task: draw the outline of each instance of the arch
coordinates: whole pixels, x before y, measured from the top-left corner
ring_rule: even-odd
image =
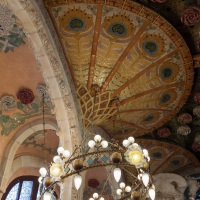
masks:
[[[43,16],[38,6],[34,1],[20,0],[5,0],[5,2],[15,14],[17,18],[21,21],[24,31],[30,43],[38,63],[38,65],[49,88],[51,97],[53,102],[55,106],[55,110],[57,122],[59,127],[59,132],[58,132],[60,143],[63,147],[68,149],[72,151],[74,144],[79,144],[81,140],[80,131],[80,120],[78,120],[76,107],[75,103],[76,99],[74,94],[74,98],[72,97],[76,90],[72,91],[73,85],[72,80],[65,75],[70,73],[66,72],[66,66],[64,71],[64,69],[60,53],[57,52],[57,48],[54,43],[53,38],[46,22],[49,16]],[[71,190],[72,180],[68,179],[65,184],[65,192],[61,191],[61,194],[66,195],[69,199],[76,198],[71,195]],[[0,190],[4,191],[7,180],[7,176],[8,170],[4,163],[3,167],[5,170],[3,177],[2,175]],[[13,161],[8,159],[7,164],[10,166]],[[12,148],[16,150],[16,147]]]
[[[12,166],[16,152],[19,147],[23,142],[24,140],[33,134],[38,131],[43,130],[43,127],[42,120],[37,120],[33,122],[31,122],[26,125],[18,131],[8,144],[4,153],[3,161],[1,164],[0,176],[1,180],[0,190],[3,192],[5,192],[6,187],[7,187],[11,171]],[[56,129],[58,128],[56,122],[52,120],[45,120],[45,125],[46,129],[58,130]]]

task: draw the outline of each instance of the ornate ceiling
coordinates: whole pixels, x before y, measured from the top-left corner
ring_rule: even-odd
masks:
[[[56,33],[53,37],[58,37],[67,62],[65,68],[70,70],[70,75],[73,80],[80,108],[80,117],[85,130],[92,124],[101,127],[110,137],[121,141],[131,135],[149,151],[152,159],[151,169],[153,174],[164,172],[179,172],[186,168],[199,167],[200,137],[200,87],[199,83],[200,51],[200,19],[199,2],[194,0],[139,0],[135,1],[123,0],[116,1],[112,0],[36,0],[43,14],[47,10],[49,15],[46,19],[47,23],[52,23]],[[0,70],[4,74],[1,78],[0,97],[1,117],[0,115],[1,137],[0,143],[2,150],[0,154],[0,161],[3,157],[6,147],[20,129],[36,120],[42,120],[42,101],[40,87],[44,87],[44,78],[39,70],[37,61],[25,30],[20,21],[9,8],[0,6]],[[38,156],[42,151],[46,151],[50,159],[58,143],[55,131],[49,130],[47,135],[45,147],[41,133],[36,131],[32,136],[27,138],[17,151],[15,157],[27,154]],[[45,119],[56,119],[51,113],[53,106],[48,97],[45,101]],[[25,105],[21,102],[26,100],[26,92],[24,98],[17,94],[22,89],[31,90],[34,99]]]
[[[182,13],[190,6],[194,7],[199,5],[195,3],[192,5],[187,2],[179,1],[176,4],[171,1],[161,4],[161,2],[141,1],[137,2],[131,1],[87,1],[86,5],[84,1],[59,1],[43,1],[50,16],[64,52],[78,96],[81,109],[81,116],[83,120],[83,124],[86,128],[93,124],[97,125],[104,129],[110,137],[121,140],[131,135],[137,137],[154,140],[154,146],[148,145],[147,147],[152,153],[159,152],[163,147],[171,156],[173,161],[172,163],[168,157],[163,155],[164,150],[158,155],[162,155],[156,165],[152,167],[153,171],[162,172],[169,168],[173,171],[177,171],[183,167],[189,165],[199,166],[199,162],[191,153],[183,150],[176,158],[176,145],[182,148],[189,149],[195,153],[192,147],[191,141],[187,140],[187,136],[191,131],[191,124],[198,119],[193,116],[193,108],[199,103],[195,103],[192,96],[190,96],[190,104],[186,102],[192,90],[194,74],[194,69],[192,52],[199,52],[198,46],[195,41],[191,39],[193,48],[189,49],[184,37],[188,38],[184,32],[182,36],[177,30],[182,30],[179,26],[175,28],[168,21],[173,21],[175,25],[179,24],[186,28],[192,38],[196,38],[196,34],[199,29],[199,25],[194,25],[199,19],[188,22]],[[165,8],[169,12],[162,14],[166,17],[172,15],[175,10],[174,6],[177,6],[176,10],[180,16],[178,20],[176,16],[176,22],[171,18],[167,20],[147,7],[151,8],[159,13]],[[185,109],[184,104],[190,105],[190,109]],[[191,119],[184,121],[187,117]],[[170,151],[175,148],[174,152]],[[153,162],[157,158],[153,158]]]

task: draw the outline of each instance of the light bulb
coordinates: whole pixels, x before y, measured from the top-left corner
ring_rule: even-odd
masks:
[[[120,187],[121,189],[125,188],[125,183],[123,182],[120,183]]]
[[[76,189],[78,190],[80,187],[82,183],[82,177],[80,175],[76,174],[74,177],[74,184]]]
[[[70,151],[68,150],[64,150],[63,155],[66,159],[67,158],[70,156]]]
[[[137,178],[138,176],[138,180],[141,180],[142,174],[138,174]]]
[[[50,172],[52,176],[57,178],[60,177],[63,171],[62,165],[61,164],[53,163],[50,168]]]
[[[61,153],[62,155],[64,151],[64,148],[63,147],[59,147],[57,150],[57,152],[60,156]]]
[[[43,176],[42,178],[41,176],[38,178],[38,182],[41,183],[42,183]]]
[[[149,182],[149,174],[145,173],[143,174],[142,175],[142,181],[145,187],[146,185],[146,188]]]
[[[95,200],[92,198],[88,199],[91,200]]]
[[[143,153],[145,157],[148,157],[148,151],[145,149],[143,149]]]
[[[105,200],[104,197],[102,197],[98,200]]]
[[[58,164],[59,162],[60,164],[61,160],[59,156],[54,156],[53,161]]]
[[[51,200],[52,198],[51,197],[51,193],[49,192],[45,192],[43,196],[43,200]]]
[[[152,200],[156,199],[155,198],[155,190],[152,188],[150,188],[148,192],[151,199]]]
[[[148,155],[147,158],[148,162],[150,162],[150,157]]]
[[[98,193],[94,193],[93,196],[94,199],[97,199],[99,197]]]
[[[104,140],[101,142],[101,146],[104,148],[107,148],[108,146],[108,142]]]
[[[123,145],[124,147],[128,147],[130,143],[128,140],[123,140]]]
[[[130,192],[131,191],[131,187],[130,186],[126,186],[125,189],[126,192]]]
[[[116,182],[120,182],[119,181],[121,177],[121,169],[119,168],[115,168],[113,172],[114,173],[114,177],[116,181]]]
[[[88,143],[88,145],[90,148],[94,148],[95,144],[96,144],[94,140],[90,140]]]
[[[39,172],[43,178],[44,177],[47,175],[47,171],[43,166],[42,168],[40,168]]]
[[[99,135],[95,135],[94,140],[96,142],[100,142],[101,140],[101,136]]]
[[[134,137],[129,137],[128,140],[130,143],[134,143],[135,141]]]
[[[136,165],[140,164],[143,159],[143,155],[140,151],[136,150],[133,150],[129,152],[129,157],[130,163]]]
[[[122,191],[121,189],[117,189],[116,193],[119,195],[121,195]]]

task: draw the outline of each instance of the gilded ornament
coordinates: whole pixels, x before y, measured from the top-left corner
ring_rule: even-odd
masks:
[[[159,100],[159,106],[164,107],[169,106],[176,100],[177,96],[177,94],[175,90],[174,89],[170,89],[162,93],[161,94]]]
[[[164,39],[161,35],[151,34],[145,33],[140,39],[139,43],[141,52],[147,56],[150,57],[159,57],[164,54],[166,49],[165,48],[165,44],[166,46]]]
[[[81,7],[77,8],[73,7],[73,8],[70,9],[70,8],[66,11],[58,18],[59,24],[60,29],[66,33],[77,34],[83,34],[89,30],[92,27],[93,23],[93,16],[80,8]]]
[[[119,39],[127,39],[131,37],[134,34],[136,26],[135,28],[135,26],[132,19],[130,19],[130,17],[123,13],[117,13],[119,14],[114,14],[111,16],[107,16],[104,18],[103,25],[104,30],[107,35],[112,39],[114,38]]]
[[[168,60],[164,62],[163,63],[159,68],[159,75],[162,81],[166,83],[170,83],[175,81],[177,80],[175,80],[178,74],[180,69],[178,64],[175,63],[170,60]]]

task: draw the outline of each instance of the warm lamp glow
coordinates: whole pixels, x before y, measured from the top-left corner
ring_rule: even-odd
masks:
[[[131,187],[130,186],[126,186],[125,189],[126,192],[130,192],[131,191]]]
[[[98,193],[94,193],[93,196],[93,198],[98,198],[99,197]]]
[[[96,142],[100,142],[101,140],[101,136],[99,135],[95,135],[94,140]]]
[[[43,178],[44,177],[47,175],[47,171],[43,166],[42,168],[40,168],[39,172]]]
[[[132,150],[134,151],[130,151],[129,154],[129,159],[131,163],[132,164],[136,165],[140,164],[143,159],[143,155],[140,151],[136,150]]]
[[[90,140],[88,143],[88,145],[90,148],[94,148],[95,144],[96,144],[94,140]]]
[[[104,148],[107,148],[108,146],[108,142],[104,140],[101,142],[101,146]]]
[[[71,155],[70,154],[69,150],[64,150],[63,155],[66,159],[67,158]]]
[[[149,182],[149,174],[145,173],[143,174],[142,175],[142,180],[145,187],[146,185],[146,188]]]
[[[125,183],[123,182],[121,182],[119,186],[120,186],[121,189],[125,188]]]
[[[82,183],[82,177],[80,175],[76,174],[74,177],[74,184],[76,189],[79,190],[80,187]]]
[[[114,177],[116,181],[116,182],[120,182],[119,181],[121,177],[121,169],[119,168],[115,168],[113,172],[114,173]]]
[[[152,188],[150,188],[148,192],[151,199],[152,200],[156,199],[155,198],[155,190]]]
[[[49,192],[45,192],[43,198],[43,200],[51,200],[52,198],[51,197],[51,193]]]
[[[50,166],[50,171],[51,175],[57,178],[60,177],[60,176],[62,172],[63,171],[62,166],[61,164],[53,163],[51,167]]]
[[[64,151],[64,148],[63,147],[59,147],[57,150],[57,152],[60,156],[61,153],[62,155]]]

